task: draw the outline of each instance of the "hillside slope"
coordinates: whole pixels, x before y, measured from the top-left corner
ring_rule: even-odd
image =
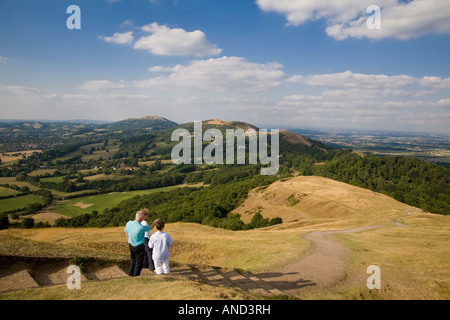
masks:
[[[340,227],[353,227],[380,224],[391,224],[396,221],[415,212],[421,212],[421,210],[395,200],[388,196],[368,190],[326,178],[311,176],[299,176],[291,179],[278,181],[265,188],[259,188],[252,190],[244,203],[232,212],[241,214],[241,219],[245,222],[249,222],[256,213],[260,213],[265,218],[281,217],[285,223],[294,222],[296,226],[315,225],[320,224],[328,226],[332,224]]]

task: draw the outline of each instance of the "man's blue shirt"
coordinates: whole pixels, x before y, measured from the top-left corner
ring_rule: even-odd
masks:
[[[149,226],[144,226],[140,223],[136,221],[129,221],[126,225],[124,230],[128,235],[128,242],[133,246],[138,246],[144,243],[145,241],[145,232],[151,231]]]

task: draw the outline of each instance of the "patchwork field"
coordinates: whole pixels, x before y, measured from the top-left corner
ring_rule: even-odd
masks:
[[[25,158],[33,154],[34,153],[39,153],[42,151],[40,150],[27,150],[23,151],[15,152],[4,153],[0,154],[0,159],[2,160],[2,164],[9,164],[18,160],[21,159]]]
[[[94,211],[103,212],[107,208],[111,208],[117,206],[121,202],[136,196],[168,191],[172,190],[178,186],[174,186],[172,187],[168,187],[145,190],[122,192],[117,192],[106,194],[97,195],[81,197],[68,200],[55,207],[52,211],[69,217],[72,217],[87,213],[91,213]]]

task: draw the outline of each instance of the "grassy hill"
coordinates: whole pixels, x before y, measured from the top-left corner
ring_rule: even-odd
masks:
[[[232,212],[241,214],[241,219],[245,222],[249,222],[255,214],[259,213],[265,218],[281,217],[284,223],[292,223],[297,226],[313,225],[318,228],[328,228],[332,227],[349,228],[367,225],[388,224],[401,219],[406,215],[424,211],[400,202],[386,195],[326,178],[311,176],[299,176],[294,178],[278,181],[265,188],[258,188],[251,191],[244,203]]]

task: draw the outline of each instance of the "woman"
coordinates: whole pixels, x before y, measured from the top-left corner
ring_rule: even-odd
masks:
[[[150,271],[155,271],[154,260],[153,262],[152,255],[153,249],[149,247],[149,240],[151,236],[151,231],[155,226],[156,221],[160,219],[156,219],[152,224],[150,227],[150,231],[146,232],[145,233],[145,244],[144,242],[145,248],[144,263],[143,268],[149,268]],[[148,218],[149,214],[149,210],[147,208],[143,208],[145,209],[140,210],[144,212],[144,220],[140,223],[145,226],[149,226],[148,222],[145,220]]]

